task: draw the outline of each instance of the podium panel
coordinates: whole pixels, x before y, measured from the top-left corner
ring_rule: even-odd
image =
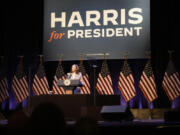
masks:
[[[67,79],[65,80],[60,80],[57,82],[57,86],[62,87],[66,90],[66,94],[70,95],[74,94],[74,89],[75,91],[76,87],[81,87],[82,85],[80,81],[81,80],[71,79]]]

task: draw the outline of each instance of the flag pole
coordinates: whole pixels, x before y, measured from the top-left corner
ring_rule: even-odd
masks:
[[[40,58],[40,64],[43,64],[43,55],[38,55]]]
[[[60,65],[62,62],[62,58],[59,58],[58,61]]]
[[[174,52],[174,50],[168,50],[169,56],[169,61],[172,61],[172,55]],[[171,108],[173,108],[173,103],[171,101]]]
[[[19,58],[19,63],[21,63],[22,65],[23,61],[24,56],[18,56]]]
[[[83,61],[83,55],[84,54],[80,55],[80,63],[84,62]]]
[[[4,63],[4,56],[0,56],[0,67],[1,65],[2,64]]]
[[[126,51],[124,53],[124,61],[127,61],[129,53],[130,52]],[[130,108],[130,102],[129,104],[130,101],[127,102],[127,107]]]
[[[28,110],[30,116],[30,112],[31,102],[31,96],[30,92],[31,80],[31,67],[29,65],[28,76],[28,81],[29,79],[28,84],[28,94],[29,92],[28,101]]]
[[[94,79],[93,85],[94,93],[93,94],[93,98],[94,106],[96,107],[97,106],[96,101],[96,95],[97,97],[96,92],[96,71],[97,65],[93,65],[92,68],[93,66],[93,78],[94,76],[93,81]]]
[[[57,54],[58,60],[58,61],[61,65],[62,61],[63,54],[62,53],[58,54],[60,53]]]
[[[63,54],[59,53],[61,54],[57,54],[58,60],[58,66],[62,64],[62,60]],[[50,93],[53,95],[56,93],[53,93],[53,89],[49,91],[51,92]]]
[[[172,55],[174,52],[174,50],[168,50],[169,56],[169,60],[172,60]]]
[[[0,67],[1,65],[2,63],[3,65],[4,56],[0,56]],[[1,105],[3,103],[0,103],[0,107]],[[0,115],[1,117],[1,113],[0,111]]]
[[[4,56],[0,56],[1,60],[1,62],[2,64],[4,60]]]
[[[80,64],[83,64],[83,54],[81,55],[80,53]],[[78,93],[81,93],[81,89],[79,87]],[[80,68],[80,65],[79,66]]]
[[[149,102],[151,103],[148,102],[149,113],[149,120],[152,120],[153,114],[153,110],[152,112],[151,104],[153,107],[153,102]],[[146,56],[147,54],[148,61],[151,61],[151,51],[146,51]]]
[[[28,75],[28,81],[29,79],[28,84],[28,92],[29,96],[27,98],[28,102],[27,100],[28,104],[27,102],[27,111],[29,114],[30,116],[30,101],[31,103],[30,96],[30,78],[31,72],[30,74],[31,71],[29,70],[31,70],[29,66]],[[22,64],[23,64],[23,60],[24,56],[18,56],[19,58],[19,63]]]
[[[96,71],[97,65],[96,64],[92,64],[93,70],[93,89],[94,91],[93,96],[94,102],[93,100],[95,108],[97,106],[96,101],[97,92],[96,94],[97,90],[96,89]]]
[[[18,58],[18,64],[23,64],[23,60],[24,56],[23,55],[19,55]],[[23,103],[21,102],[19,106],[21,106],[23,109]]]

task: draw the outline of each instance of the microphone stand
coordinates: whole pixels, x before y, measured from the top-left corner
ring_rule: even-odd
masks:
[[[29,67],[28,74],[28,94],[29,92],[28,101],[28,112],[30,116],[30,112],[31,102],[31,94],[30,96],[31,92],[30,90],[31,90],[30,86],[31,88],[31,67]]]
[[[100,57],[105,56],[103,57],[110,55],[109,53],[98,53],[94,54],[86,54],[87,60],[94,60],[94,63],[90,63],[90,66],[93,67],[93,90],[94,88],[93,100],[94,106],[98,105],[96,103],[96,95],[97,97],[96,92],[96,68],[99,66],[96,65],[97,61],[96,61],[98,57]]]
[[[97,97],[96,90],[96,68],[99,67],[95,64],[97,63],[95,58],[93,57],[89,57],[89,59],[87,55],[87,59],[91,68],[93,68],[93,91],[94,89],[93,98],[93,105],[96,106],[97,105],[96,102],[96,95]]]
[[[93,102],[95,107],[96,105],[96,71],[97,65],[94,64],[92,65],[93,69],[93,75],[94,79],[92,80],[94,80],[93,85],[94,92],[93,97]]]

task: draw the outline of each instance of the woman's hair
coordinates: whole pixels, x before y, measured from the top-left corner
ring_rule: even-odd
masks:
[[[73,64],[71,67],[71,74],[72,72],[72,67],[75,66],[76,66],[77,71],[75,72],[78,73],[79,73],[79,66],[77,64]]]

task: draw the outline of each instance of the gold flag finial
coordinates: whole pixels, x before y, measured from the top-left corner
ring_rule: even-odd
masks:
[[[104,55],[104,60],[106,60],[107,56],[105,52]]]
[[[40,59],[40,64],[44,63],[43,62],[43,55],[38,55]]]
[[[129,53],[130,52],[126,51],[124,53],[124,59],[127,60],[129,55]]]
[[[24,56],[23,55],[20,55],[19,57],[18,55],[19,61],[21,64],[23,61]]]
[[[62,59],[63,55],[61,52],[60,54],[58,53],[57,55],[59,63],[62,63]]]
[[[83,60],[83,54],[81,54],[80,57],[80,61],[82,64]]]
[[[3,63],[4,61],[4,56],[0,56],[0,62]]]
[[[151,59],[151,51],[146,51],[146,54],[149,60]]]
[[[169,59],[172,60],[172,54],[176,51],[172,50],[168,50],[169,55]]]

